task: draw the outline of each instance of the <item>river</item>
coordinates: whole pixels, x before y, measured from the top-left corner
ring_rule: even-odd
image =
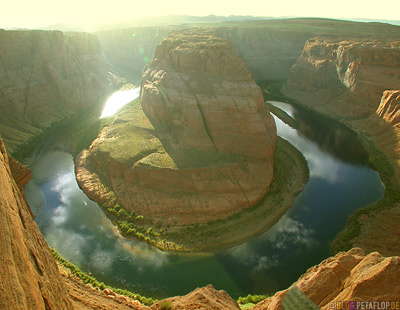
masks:
[[[378,174],[367,166],[367,155],[358,143],[355,134],[340,124],[305,110],[284,103],[274,102],[274,105],[284,110],[296,120],[299,126],[295,130],[276,118],[278,134],[296,146],[304,154],[310,169],[310,180],[295,200],[293,207],[267,232],[243,244],[230,249],[215,253],[179,254],[162,252],[143,243],[121,238],[99,207],[85,196],[76,183],[72,156],[63,151],[64,132],[47,143],[42,143],[28,161],[32,169],[32,179],[25,188],[27,199],[36,215],[35,219],[48,244],[56,249],[61,255],[84,271],[90,272],[99,280],[113,286],[124,288],[146,296],[158,298],[185,294],[197,287],[212,284],[218,289],[224,289],[234,298],[248,294],[269,293],[286,288],[311,266],[317,264],[330,255],[329,244],[344,226],[348,215],[357,209],[377,201],[383,196],[384,188]]]

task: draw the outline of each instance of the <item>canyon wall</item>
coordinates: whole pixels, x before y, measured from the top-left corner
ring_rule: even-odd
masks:
[[[284,94],[313,109],[340,119],[355,130],[367,135],[375,144],[378,148],[386,154],[393,165],[398,181],[400,180],[400,141],[398,133],[398,118],[396,112],[398,102],[396,94],[400,84],[400,39],[371,39],[352,39],[344,40],[320,38],[313,38],[308,41],[301,56],[293,67],[287,83],[282,90]]]
[[[120,83],[120,79],[112,73],[109,65],[103,56],[101,48],[97,38],[93,35],[81,33],[67,34],[57,31],[8,31],[0,30],[0,92],[0,132],[8,149],[12,153],[16,148],[54,123],[74,114],[80,109],[89,108],[100,110],[107,96],[114,89],[116,84]]]
[[[0,215],[1,227],[0,236],[1,262],[0,275],[1,279],[0,288],[1,295],[0,304],[0,309],[71,309],[72,307],[66,287],[59,273],[55,262],[39,230],[34,221],[21,189],[24,184],[30,179],[30,172],[12,159],[12,168],[3,143],[0,137]]]
[[[261,90],[251,78],[250,74],[234,52],[230,43],[208,33],[171,36],[156,48],[155,57],[143,70],[141,101],[120,114],[111,126],[104,129],[90,147],[89,152],[83,152],[77,161],[77,182],[89,196],[95,193],[94,188],[99,188],[94,178],[90,178],[91,172],[96,172],[103,183],[109,184],[124,209],[143,215],[165,225],[186,225],[223,219],[246,208],[251,208],[262,199],[267,192],[273,176],[273,161],[276,138],[275,122],[263,102]]]
[[[151,308],[108,290],[100,291],[84,284],[71,275],[61,275],[47,246],[29,211],[23,193],[19,190],[29,178],[29,170],[14,160],[10,168],[10,161],[0,137],[0,219],[1,223],[0,240],[1,252],[0,269],[1,280],[0,289],[2,296],[0,302],[1,309],[44,309],[49,310],[68,309],[110,309],[125,310],[129,309],[144,310],[160,310],[168,304],[170,309],[186,309],[193,308],[225,310],[239,308],[226,292],[216,290],[211,286],[197,289],[187,295],[168,298],[166,303],[162,301],[155,303]],[[384,257],[375,252],[367,255],[360,249],[353,249],[348,252],[342,252],[333,257],[327,259],[317,266],[312,267],[293,284],[312,301],[323,309],[329,309],[333,303],[345,300],[358,301],[396,301],[400,293],[399,288],[396,284],[400,275],[400,257]],[[280,310],[288,295],[288,290],[284,290],[256,305],[253,310],[269,309]]]
[[[373,23],[360,23],[336,20],[312,18],[298,18],[292,19],[253,21],[245,21],[225,23],[215,23],[207,25],[195,25],[185,24],[177,26],[155,27],[140,27],[105,31],[96,33],[107,58],[123,76],[138,81],[142,71],[147,62],[153,58],[156,46],[170,34],[188,30],[206,31],[211,32],[216,36],[227,40],[231,42],[235,52],[245,64],[255,80],[284,80],[288,78],[292,67],[300,55],[307,40],[318,35],[334,37],[348,37],[355,34],[366,39],[372,35],[378,37],[396,36],[397,27],[392,25]]]
[[[383,257],[378,252],[374,252],[367,255],[361,248],[355,248],[347,252],[340,252],[336,256],[328,258],[319,264],[308,269],[292,286],[295,286],[320,308],[324,310],[345,308],[343,301],[350,301],[354,303],[372,301],[376,302],[381,301],[385,302],[397,300],[400,295],[400,287],[395,284],[400,273],[400,257]],[[275,295],[261,302],[251,309],[255,310],[282,310],[285,296],[289,290],[285,290],[276,293]],[[355,308],[361,309],[362,306],[356,307]]]
[[[286,29],[280,29],[264,27],[262,23],[257,25],[242,26],[239,22],[237,26],[216,26],[196,28],[200,31],[211,31],[216,36],[227,40],[231,42],[236,54],[242,59],[248,69],[256,80],[281,80],[287,78],[291,67],[301,53],[305,42],[312,36],[312,32]],[[185,25],[184,26],[154,27],[141,27],[100,32],[96,33],[107,58],[123,76],[138,80],[143,69],[148,61],[153,58],[156,46],[170,34],[179,32],[186,28],[193,28],[193,26]]]
[[[293,67],[288,80],[283,90],[285,94],[319,110],[346,119],[366,117],[374,113],[377,109],[384,90],[398,89],[400,84],[400,40],[376,40],[354,39],[343,40],[320,38],[315,38],[307,41],[302,54]]]

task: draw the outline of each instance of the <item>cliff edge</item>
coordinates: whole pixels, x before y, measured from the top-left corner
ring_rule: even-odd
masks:
[[[154,58],[143,71],[140,103],[132,103],[116,118],[111,126],[105,128],[91,146],[78,157],[76,171],[78,183],[88,196],[96,201],[109,204],[109,209],[113,209],[116,203],[99,183],[108,186],[126,214],[131,217],[139,215],[152,222],[153,226],[181,226],[206,223],[224,219],[245,209],[254,207],[267,193],[273,178],[273,166],[276,137],[275,122],[264,104],[261,90],[252,79],[250,74],[234,52],[229,42],[209,34],[184,33],[168,38],[157,47]],[[120,212],[114,208],[110,213]]]
[[[0,131],[9,152],[13,153],[17,148],[42,132],[53,124],[74,114],[78,111],[89,108],[93,111],[100,109],[106,96],[111,93],[117,84],[121,82],[120,78],[114,75],[108,62],[104,58],[99,42],[94,35],[83,33],[65,34],[59,31],[10,31],[0,30],[0,93]]]

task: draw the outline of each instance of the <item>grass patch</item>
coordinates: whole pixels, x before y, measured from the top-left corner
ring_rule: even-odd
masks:
[[[239,297],[237,301],[238,304],[241,305],[249,304],[249,303],[253,304],[253,305],[258,303],[270,297],[269,295],[252,295],[250,294],[245,297]]]
[[[50,251],[56,261],[63,266],[71,271],[71,273],[81,280],[85,284],[89,284],[93,287],[98,289],[103,290],[107,288],[110,289],[117,294],[126,296],[132,299],[137,300],[143,304],[150,306],[158,300],[150,298],[145,297],[138,294],[133,293],[127,290],[112,287],[96,280],[93,276],[89,276],[87,273],[83,272],[76,266],[69,262],[58,253],[54,248],[50,248]]]

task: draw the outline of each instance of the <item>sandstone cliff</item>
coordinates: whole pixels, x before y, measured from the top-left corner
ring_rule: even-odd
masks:
[[[344,118],[355,118],[366,117],[375,112],[379,104],[383,91],[390,89],[397,89],[400,82],[400,40],[375,40],[353,39],[346,40],[315,38],[307,41],[302,54],[293,67],[287,83],[282,90],[286,95],[308,104],[321,111]]]
[[[235,52],[245,64],[255,80],[283,80],[288,78],[291,68],[301,54],[306,41],[317,35],[328,35],[332,37],[349,36],[356,34],[368,39],[371,35],[379,37],[391,37],[396,35],[397,27],[392,25],[373,23],[360,23],[345,21],[313,18],[309,19],[290,19],[254,21],[246,21],[212,24],[206,26],[194,25],[188,25],[161,27],[141,27],[113,30],[96,33],[107,58],[119,71],[124,76],[138,80],[145,65],[153,57],[156,46],[168,35],[186,28],[211,31],[218,37],[225,39],[231,42]]]
[[[364,137],[364,141],[374,155],[374,162],[380,170],[381,176],[387,188],[384,199],[372,209],[371,208],[353,218],[351,223],[359,232],[357,237],[348,235],[347,247],[352,246],[360,246],[369,252],[378,250],[387,255],[398,254],[399,239],[393,237],[399,234],[399,229],[392,221],[398,217],[400,208],[398,190],[400,182],[400,138],[398,118],[398,90],[400,83],[400,30],[397,26],[397,35],[390,35],[385,39],[372,34],[369,39],[350,36],[348,40],[340,39],[315,38],[308,41],[301,56],[293,67],[289,78],[283,89],[284,94],[311,108],[339,119]],[[379,152],[383,153],[392,166],[388,165]]]
[[[17,163],[13,163],[13,170],[11,170],[3,142],[0,139],[0,187],[1,191],[0,210],[1,230],[0,234],[1,262],[0,272],[1,276],[0,293],[1,291],[0,309],[72,309],[71,303],[67,290],[59,273],[55,262],[39,230],[34,221],[24,197],[19,188],[29,179],[29,173],[25,172],[28,177],[19,178],[21,170]],[[14,181],[13,172],[17,176],[18,184]]]
[[[145,310],[150,308],[123,296],[116,294],[109,290],[100,291],[83,284],[69,274],[61,275],[51,254],[42,236],[29,212],[23,196],[18,187],[23,185],[23,180],[17,185],[13,176],[26,175],[20,180],[29,178],[29,171],[14,161],[12,170],[3,143],[0,138],[0,219],[1,223],[0,240],[1,253],[0,268],[1,281],[0,286],[2,297],[0,301],[0,309],[48,309],[112,309],[123,310],[128,309]],[[294,285],[314,302],[324,309],[328,309],[331,302],[347,300],[358,301],[380,301],[397,300],[400,293],[397,283],[400,276],[400,257],[383,257],[378,253],[365,254],[361,249],[353,249],[347,253],[342,252],[309,269]],[[150,309],[157,310],[166,305],[171,309],[240,309],[225,291],[216,291],[211,285],[193,291],[185,296],[168,298],[167,303],[159,302],[153,305]],[[282,309],[282,302],[287,289],[258,304],[252,309]]]
[[[379,253],[374,252],[367,255],[359,248],[355,248],[347,252],[342,252],[325,260],[321,264],[312,267],[293,284],[311,300],[322,309],[338,309],[335,303],[338,302],[338,307],[343,307],[339,302],[346,301],[388,301],[397,300],[400,295],[400,287],[396,284],[397,280],[400,275],[400,257],[382,257]],[[284,290],[276,293],[275,295],[256,305],[252,310],[282,310],[282,302],[288,290]]]
[[[75,113],[79,110],[85,108],[100,109],[106,97],[120,81],[110,70],[110,66],[104,58],[98,41],[95,36],[81,33],[67,34],[57,31],[8,31],[0,30],[0,92],[0,130],[9,152],[13,152],[17,147],[40,133],[52,124]]]
[[[156,50],[155,57],[143,71],[141,102],[133,104],[119,115],[111,126],[104,129],[90,147],[89,152],[83,152],[77,160],[76,172],[78,183],[89,196],[97,201],[106,201],[108,196],[99,194],[99,180],[110,187],[123,208],[129,212],[135,212],[153,220],[153,224],[171,225],[175,226],[209,222],[225,218],[246,208],[251,208],[265,196],[272,180],[276,132],[274,120],[263,102],[261,91],[237,56],[228,42],[208,35],[179,35],[165,40]]]

